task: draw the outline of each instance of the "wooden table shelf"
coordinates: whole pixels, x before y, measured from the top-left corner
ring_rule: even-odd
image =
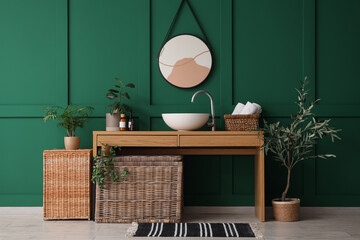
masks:
[[[255,214],[261,221],[265,221],[265,200],[264,155],[261,147],[263,144],[262,132],[252,131],[254,132],[244,131],[192,131],[188,132],[166,131],[93,131],[93,150],[96,154],[99,147],[103,147],[103,144],[122,147],[121,154],[144,154],[165,155],[169,154],[184,155],[255,155]]]

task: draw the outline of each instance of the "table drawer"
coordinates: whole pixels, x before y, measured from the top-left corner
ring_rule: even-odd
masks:
[[[97,137],[98,146],[101,146],[101,143],[110,145],[114,146],[129,147],[177,147],[178,145],[177,140],[177,136],[155,136],[157,135],[149,136],[138,135],[136,136],[127,136],[111,135],[101,136],[101,135]]]
[[[218,135],[220,136],[180,136],[180,147],[240,147],[255,146],[259,146],[260,140],[257,135],[253,135],[245,136],[244,135],[238,136],[230,136],[228,135],[224,136]]]

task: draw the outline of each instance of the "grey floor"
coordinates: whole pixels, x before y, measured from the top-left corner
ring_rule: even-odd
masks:
[[[253,216],[253,207],[243,207],[239,208],[229,208],[221,214],[219,210],[211,211],[207,208],[187,208],[184,221],[191,222],[242,222],[257,223],[265,239],[282,240],[311,239],[318,240],[322,239],[327,240],[336,239],[347,240],[360,239],[360,208],[318,208],[302,207],[301,212],[301,221],[297,222],[287,223],[277,222],[270,219],[265,223],[261,223]],[[65,239],[70,240],[94,239],[99,240],[128,239],[125,236],[126,231],[130,224],[99,224],[92,221],[42,221],[42,208],[36,207],[0,207],[0,240],[24,239],[49,240]],[[179,239],[181,238],[155,238],[158,239]],[[147,239],[150,238],[132,238],[136,240]],[[198,238],[185,238],[188,239],[200,239]],[[244,240],[252,238],[241,238]]]

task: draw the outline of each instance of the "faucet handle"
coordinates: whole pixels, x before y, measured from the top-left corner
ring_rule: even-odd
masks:
[[[207,126],[207,127],[212,128],[212,131],[215,131],[216,130],[215,119],[213,119],[213,122],[209,123],[208,121]]]

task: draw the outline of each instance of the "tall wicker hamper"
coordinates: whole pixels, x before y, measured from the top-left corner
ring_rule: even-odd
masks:
[[[82,150],[45,150],[43,154],[43,216],[44,220],[69,219],[86,219],[90,220],[91,216],[91,178],[92,150],[88,149]]]
[[[114,163],[117,173],[126,168],[129,174],[124,181],[114,182],[107,180],[104,190],[96,186],[96,198],[95,221],[106,223],[149,222],[180,222],[182,215],[183,193],[183,169],[182,156],[119,156],[115,158]]]

